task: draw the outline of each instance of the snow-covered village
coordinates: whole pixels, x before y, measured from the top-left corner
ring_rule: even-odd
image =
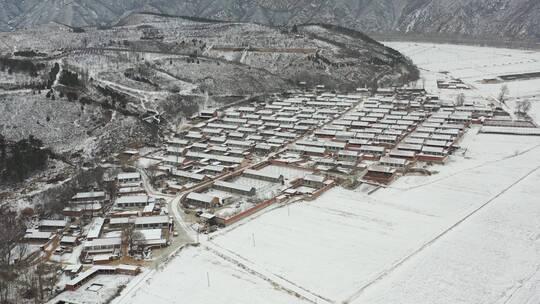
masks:
[[[540,51],[533,47],[523,48],[392,39],[376,41],[361,33],[341,27],[307,23],[292,27],[243,22],[230,22],[148,13],[126,14],[116,25],[76,27],[57,22],[0,33],[1,171],[0,193],[0,303],[98,304],[179,303],[485,303],[530,304],[540,302],[540,84]]]

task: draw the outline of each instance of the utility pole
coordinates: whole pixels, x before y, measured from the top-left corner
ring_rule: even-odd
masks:
[[[210,286],[210,279],[209,272],[206,273],[207,277],[207,284],[209,288]]]
[[[254,233],[252,233],[252,239],[253,247],[256,247],[255,238]]]

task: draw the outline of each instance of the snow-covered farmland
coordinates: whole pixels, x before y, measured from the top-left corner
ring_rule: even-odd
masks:
[[[471,99],[496,97],[502,85],[507,85],[512,98],[530,99],[533,105],[530,115],[538,122],[540,118],[540,78],[525,80],[510,81],[491,84],[481,83],[483,79],[495,78],[503,75],[536,72],[540,72],[540,52],[536,51],[456,45],[403,42],[387,42],[385,44],[399,51],[412,59],[421,70],[422,76],[425,80],[425,86],[431,92],[441,94],[441,96],[451,98],[463,91]],[[450,78],[448,77],[460,78],[466,83],[473,86],[473,90],[437,90],[436,80]]]
[[[540,210],[538,185],[540,180],[540,171],[536,170],[522,181],[495,199],[485,208],[422,251],[379,283],[368,289],[354,303],[483,303],[539,303],[540,286]]]
[[[341,189],[335,189],[313,202],[306,202],[275,210],[227,233],[214,239],[217,245],[259,265],[273,273],[327,299],[334,300],[345,298],[355,287],[363,284],[387,265],[398,259],[406,253],[420,245],[419,240],[428,238],[432,232],[428,229],[418,229],[418,227],[433,227],[437,220],[422,214],[363,199],[354,193]],[[252,239],[255,238],[255,247]]]
[[[114,303],[146,304],[151,303],[159,304],[182,303],[214,304],[229,303],[241,304],[274,303],[304,303],[300,299],[279,289],[256,275],[216,255],[202,247],[197,247],[184,250],[162,270],[154,273],[150,279],[142,282],[136,287],[136,291],[119,298]]]

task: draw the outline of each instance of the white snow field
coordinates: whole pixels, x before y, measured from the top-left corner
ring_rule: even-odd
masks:
[[[118,298],[112,303],[155,304],[190,303],[221,304],[225,303],[246,304],[281,303],[302,303],[302,301],[294,296],[280,290],[261,278],[221,258],[201,247],[193,247],[180,252],[164,269],[153,273],[148,280],[140,282],[133,291]]]
[[[463,91],[471,100],[483,97],[496,97],[503,85],[507,84],[512,98],[529,99],[533,106],[530,114],[536,122],[540,122],[540,78],[526,80],[510,81],[494,84],[485,84],[478,82],[483,79],[492,78],[503,75],[536,72],[540,72],[540,51],[508,49],[444,44],[439,44],[404,42],[385,42],[384,44],[393,48],[410,57],[421,70],[422,77],[426,80],[424,85],[430,92],[451,98]],[[466,83],[473,86],[474,90],[437,90],[436,79],[444,79],[450,77],[460,78]],[[448,71],[448,75],[440,73]]]
[[[365,290],[353,303],[470,303],[540,303],[540,193],[537,187],[540,183],[540,170],[536,170],[521,181],[496,198],[486,207],[410,259],[380,282]]]

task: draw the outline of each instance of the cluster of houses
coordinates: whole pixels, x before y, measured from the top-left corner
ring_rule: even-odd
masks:
[[[211,183],[214,189],[247,196],[256,196],[256,188],[236,183],[233,179],[223,178],[242,167],[259,162],[280,151],[293,142],[316,130],[352,108],[363,100],[364,94],[341,95],[331,94],[312,94],[304,93],[291,95],[286,98],[268,102],[257,102],[228,108],[224,111],[201,111],[195,119],[195,124],[187,131],[177,134],[168,140],[162,160],[157,168],[167,176],[164,182],[168,192],[174,193],[186,191],[205,183]],[[185,199],[195,206],[211,206],[221,203],[222,199],[202,194],[194,194]],[[279,179],[279,176],[263,177],[252,174],[251,179]]]
[[[387,184],[413,167],[416,162],[443,163],[456,148],[462,135],[471,122],[493,114],[492,109],[470,103],[456,106],[418,89],[380,89],[375,96],[368,98],[367,90],[345,95],[323,92],[290,94],[269,102],[256,102],[231,107],[222,111],[204,110],[197,115],[188,130],[176,134],[168,140],[158,168],[164,178],[163,185],[170,193],[188,193],[181,198],[184,207],[216,210],[243,199],[253,201],[271,188],[291,191],[292,181],[284,181],[281,175],[270,176],[246,168],[267,160],[275,160],[290,166],[313,168],[320,174],[312,178],[294,182],[295,188],[307,192],[325,187],[323,177],[318,186],[313,189],[304,185],[316,180],[327,173],[356,174],[359,170],[364,181],[379,184]],[[263,179],[284,187],[275,187],[262,183]]]
[[[297,141],[288,147],[287,152],[280,156],[280,160],[313,166],[324,172],[337,172],[349,175],[359,171],[364,172],[363,181],[381,184],[389,184],[401,173],[407,172],[417,161],[429,163],[444,163],[448,157],[458,146],[459,141],[469,124],[480,117],[492,115],[492,111],[474,105],[448,106],[436,97],[417,90],[403,90],[391,94],[386,92],[366,99],[362,104],[356,106],[338,118],[316,130],[307,138]],[[290,158],[290,154],[295,154],[300,157]]]
[[[79,192],[72,197],[63,210],[64,218],[56,220],[42,220],[33,228],[28,230],[24,238],[28,242],[41,245],[43,249],[55,247],[53,254],[63,255],[68,253],[79,254],[78,258],[81,263],[92,264],[106,264],[119,259],[127,254],[132,255],[146,252],[150,249],[167,246],[173,230],[173,220],[162,212],[159,203],[155,198],[148,196],[142,186],[142,179],[139,172],[126,172],[118,174],[114,182],[116,186],[114,193],[102,191]],[[75,247],[81,247],[75,252]]]
[[[246,168],[264,161],[284,150],[290,145],[339,117],[363,101],[368,92],[358,92],[350,95],[298,93],[288,95],[284,98],[278,98],[269,102],[255,102],[230,107],[222,111],[203,110],[196,116],[189,130],[176,134],[167,140],[161,160],[157,167],[161,177],[161,185],[170,193],[189,193],[182,198],[183,207],[213,209],[223,207],[243,200],[255,203],[268,199],[268,193],[278,193],[293,181],[285,181],[283,176]]]
[[[234,204],[240,206],[245,202],[256,204],[284,194],[301,193],[315,193],[331,184],[330,176],[335,173],[358,177],[365,182],[388,185],[398,176],[411,170],[418,163],[444,163],[450,154],[458,148],[460,139],[470,124],[493,116],[493,110],[488,106],[466,103],[456,106],[418,89],[380,89],[374,96],[368,97],[367,91],[358,91],[354,94],[344,95],[325,92],[288,94],[268,102],[256,102],[233,106],[222,111],[203,110],[199,113],[188,130],[175,134],[166,143],[157,166],[164,189],[171,193],[184,193],[181,201],[184,207],[216,211]],[[25,238],[30,241],[49,241],[56,231],[62,231],[60,242],[68,246],[82,245],[81,261],[95,264],[106,263],[134,249],[139,252],[152,248],[167,246],[174,222],[161,210],[160,202],[145,192],[141,175],[137,172],[122,172],[116,177],[113,197],[104,191],[81,192],[73,196],[63,213],[69,219],[86,219],[80,226],[72,225],[73,221],[45,221],[36,228],[29,230]],[[253,168],[261,163],[270,161],[279,162],[284,165],[313,170],[313,174],[309,174],[298,180],[288,180],[282,175]],[[126,231],[136,236],[126,238]]]
[[[173,230],[173,220],[162,211],[159,201],[148,195],[142,186],[143,181],[140,172],[124,172],[118,174],[116,179],[115,198],[109,210],[100,217],[93,218],[88,230],[81,254],[81,260],[95,264],[107,263],[126,254],[132,255],[141,254],[150,249],[167,246]]]
[[[223,112],[211,111],[202,111],[198,117],[199,123],[186,132],[178,134],[167,142],[166,153],[163,157],[160,169],[169,173],[176,182],[170,182],[168,186],[172,192],[185,190],[191,186],[214,178],[249,163],[276,152],[285,146],[333,119],[351,108],[362,100],[362,94],[337,96],[333,94],[299,94],[289,98],[268,103],[256,103],[230,108]]]

